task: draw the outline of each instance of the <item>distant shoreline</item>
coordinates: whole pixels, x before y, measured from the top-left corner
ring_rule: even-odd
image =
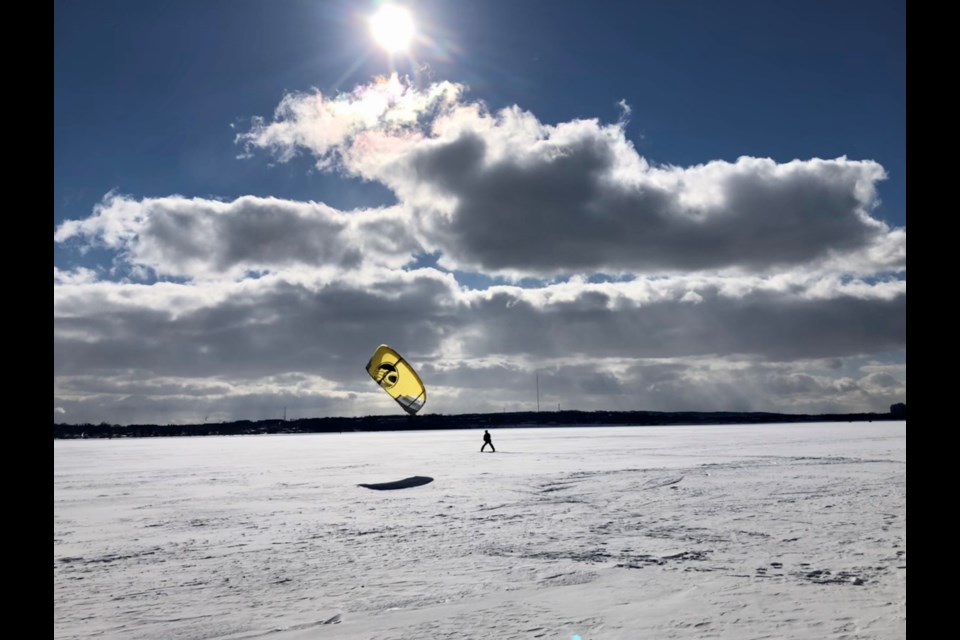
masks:
[[[906,405],[893,405],[889,413],[816,414],[789,414],[762,412],[665,412],[643,411],[577,411],[468,414],[427,414],[419,416],[386,416],[307,418],[286,421],[277,419],[253,421],[245,420],[216,423],[173,425],[139,424],[135,425],[89,424],[72,425],[54,423],[53,428],[54,439],[209,436],[214,435],[248,435],[294,433],[368,432],[382,431],[557,427],[704,425],[817,422],[861,422],[906,420]]]

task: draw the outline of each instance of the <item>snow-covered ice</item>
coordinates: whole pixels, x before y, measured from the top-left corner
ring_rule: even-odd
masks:
[[[906,425],[902,422],[729,426],[515,429],[492,431],[497,453],[480,453],[482,430],[54,441],[54,629],[56,638],[215,639],[230,640],[536,638],[566,640],[694,638],[906,638]],[[375,491],[357,486],[400,480],[414,476],[434,478],[429,484],[394,491]]]

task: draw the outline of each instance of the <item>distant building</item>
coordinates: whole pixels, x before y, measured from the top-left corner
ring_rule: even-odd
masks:
[[[894,417],[899,418],[906,419],[907,414],[906,403],[897,403],[890,406],[890,414]]]

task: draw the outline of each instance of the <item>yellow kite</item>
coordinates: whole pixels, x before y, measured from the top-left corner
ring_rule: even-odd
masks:
[[[419,376],[409,363],[402,358],[394,349],[386,345],[380,345],[367,364],[367,372],[382,388],[396,400],[407,413],[414,415],[422,408],[426,400],[426,390]]]

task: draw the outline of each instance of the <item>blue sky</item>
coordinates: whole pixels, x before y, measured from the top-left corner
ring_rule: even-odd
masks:
[[[471,403],[453,372],[465,362],[510,373],[486,378],[491,394],[511,397],[512,376],[522,379],[539,367],[555,374],[557,390],[579,388],[562,374],[591,296],[606,297],[610,317],[595,320],[600,333],[640,321],[615,310],[664,300],[663,293],[583,288],[560,295],[548,285],[603,280],[663,282],[697,308],[759,305],[754,318],[779,318],[784,311],[765,307],[793,294],[792,304],[867,304],[860,326],[887,332],[872,341],[826,324],[828,349],[797,350],[739,340],[703,340],[703,324],[727,315],[710,312],[690,320],[690,341],[701,348],[628,345],[614,360],[606,347],[575,353],[596,380],[612,382],[607,396],[586,393],[604,385],[581,385],[584,408],[882,409],[905,396],[905,338],[899,331],[905,298],[905,2],[694,2],[646,3],[409,1],[420,35],[408,54],[390,57],[371,40],[366,21],[378,2],[169,2],[154,4],[96,1],[54,3],[55,419],[184,421],[205,414],[254,418],[300,400],[304,415],[390,412],[361,380],[286,356],[264,369],[252,365],[255,349],[230,364],[189,367],[164,364],[148,349],[133,358],[94,311],[103,300],[147,295],[114,317],[121,333],[139,334],[144,314],[157,312],[157,279],[179,284],[186,298],[242,286],[266,275],[314,294],[373,295],[373,272],[449,286],[447,303],[434,302],[428,324],[436,330],[446,303],[458,305],[466,318],[443,325],[442,338],[407,345],[439,382],[437,412],[503,407],[502,400]],[[326,107],[360,108],[379,77],[394,73],[407,96],[424,98],[444,86],[456,87],[419,113],[418,127],[450,122],[471,128],[471,136],[456,140],[435,132],[390,168],[350,137],[322,147],[311,142],[328,123],[274,111],[287,96],[296,108],[319,96]],[[356,222],[375,209],[412,233],[376,265],[317,248],[316,260],[291,259],[280,227],[264,242],[262,224],[296,221],[301,239],[311,220],[324,222],[316,238],[328,238],[349,215]],[[531,309],[529,322],[554,327],[555,339],[532,352],[493,335],[500,320],[476,315],[499,294],[487,289],[485,301],[468,297],[469,290],[516,282],[524,291],[501,292]],[[227,328],[211,318],[226,311],[192,304],[165,317],[170,340],[196,340],[194,351]],[[719,389],[696,400],[682,390],[693,384],[716,385],[734,363],[756,381],[756,393],[733,401]],[[212,203],[234,203],[215,218],[219,231],[212,236],[172,237],[168,220],[203,220]],[[483,168],[461,175],[421,165],[442,141],[461,162],[486,153]],[[551,218],[557,208],[597,186],[579,178],[607,170],[623,193],[592,196]],[[669,221],[654,242],[649,223],[696,210],[714,222],[691,234]],[[642,401],[631,395],[640,371],[662,370],[674,366],[668,392],[649,387]],[[475,107],[496,119],[504,108],[526,114],[530,145],[510,122],[467,118]],[[413,128],[400,134],[381,123],[362,128],[366,141],[405,145]],[[599,208],[617,220],[581,241],[571,230]],[[776,376],[809,393],[793,402],[769,400]],[[230,246],[209,246],[216,265],[199,263],[197,245],[247,233]],[[358,255],[369,249],[367,231],[356,229],[328,249],[353,241]],[[534,155],[539,139],[564,150],[571,162]],[[745,249],[721,220],[744,215]],[[651,213],[650,189],[674,204]],[[364,326],[363,317],[345,312],[333,322]],[[261,337],[236,335],[238,354]],[[316,321],[329,315],[323,308],[297,309]],[[554,203],[550,196],[573,182],[579,187]],[[454,209],[423,213],[446,196]],[[369,326],[370,351],[386,339]],[[420,293],[405,290],[396,297],[413,305]],[[522,255],[516,250],[538,239],[543,247]],[[126,236],[108,231],[122,218]],[[236,317],[249,319],[252,308],[236,308]],[[489,211],[506,212],[494,227]],[[509,153],[528,158],[513,167]],[[231,374],[250,365],[241,382]],[[331,209],[304,210],[310,201]]]

